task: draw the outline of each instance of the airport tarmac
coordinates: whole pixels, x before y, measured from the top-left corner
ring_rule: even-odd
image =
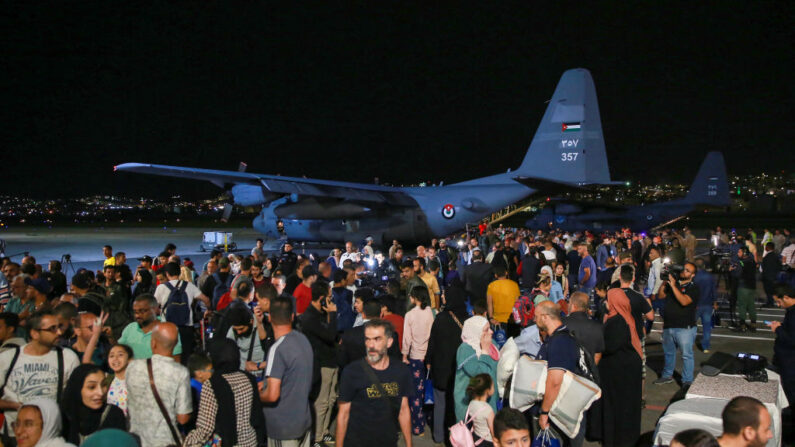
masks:
[[[72,267],[66,268],[67,277],[71,277],[71,269],[84,267],[94,270],[99,269],[103,261],[102,246],[110,243],[115,251],[124,251],[130,260],[134,260],[144,255],[156,256],[168,242],[177,245],[177,254],[189,258],[200,264],[208,258],[208,253],[199,251],[204,229],[198,228],[162,227],[158,228],[120,227],[67,227],[61,228],[31,227],[0,232],[0,237],[6,241],[6,255],[14,255],[15,261],[20,261],[22,252],[29,252],[37,258],[37,262],[44,264],[51,259],[61,259],[64,254],[71,254]],[[661,343],[662,320],[657,316],[652,332],[647,340],[647,368],[646,406],[642,411],[642,446],[650,445],[655,425],[669,403],[676,398],[681,389],[678,383],[663,385],[650,384],[656,379],[663,366],[663,355]],[[723,297],[720,302],[723,326],[712,329],[711,352],[750,352],[760,354],[772,361],[774,334],[766,327],[760,326],[756,333],[735,333],[728,328],[728,304]],[[233,233],[241,253],[249,252],[259,234],[255,230],[248,228],[227,229]],[[784,312],[780,309],[758,308],[758,321],[783,321]],[[699,335],[695,352],[695,373],[699,373],[700,365],[710,356],[701,352]],[[425,435],[414,438],[414,445],[423,447],[435,445],[430,438],[430,430],[426,430]],[[762,303],[764,294],[760,286],[757,291],[759,308]],[[681,362],[680,356],[674,378],[680,380]],[[585,443],[591,447],[599,444]]]
[[[145,255],[155,257],[162,251],[167,243],[174,243],[177,247],[177,254],[183,257],[190,257],[195,263],[202,263],[209,257],[209,253],[199,251],[203,232],[212,230],[193,227],[111,227],[79,226],[74,227],[33,227],[1,231],[0,237],[6,241],[6,256],[17,255],[12,258],[19,263],[25,251],[36,257],[38,263],[46,265],[49,260],[62,260],[65,254],[71,254],[72,266],[64,266],[64,271],[83,267],[93,270],[100,268],[103,262],[102,247],[107,244],[112,246],[114,253],[120,251],[125,252],[131,265],[137,265],[137,259]],[[242,252],[249,252],[260,234],[251,228],[234,228],[225,230],[233,233],[233,238]]]

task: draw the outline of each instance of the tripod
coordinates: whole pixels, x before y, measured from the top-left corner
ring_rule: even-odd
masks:
[[[69,270],[71,267],[72,275],[76,274],[76,270],[72,263],[70,254],[65,254],[61,257],[60,261],[62,268],[63,273],[68,277]]]

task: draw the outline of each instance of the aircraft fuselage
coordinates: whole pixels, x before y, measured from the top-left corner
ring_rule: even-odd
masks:
[[[299,197],[286,197],[269,203],[253,221],[253,227],[270,238],[286,237],[298,241],[359,240],[370,235],[378,241],[388,242],[394,239],[405,241],[419,241],[450,234],[465,228],[467,224],[475,224],[485,217],[528,196],[533,190],[514,181],[506,174],[499,174],[474,181],[444,186],[414,187],[401,188],[402,192],[414,202],[411,206],[390,206],[369,208],[353,201],[320,204],[313,199],[304,200]],[[340,209],[357,210],[349,215],[340,215]],[[297,210],[291,215],[284,215],[284,209]],[[321,215],[324,207],[329,211],[325,216]],[[301,210],[312,218],[300,216]],[[308,202],[308,206],[302,206],[302,202]],[[281,221],[281,231],[278,226]]]

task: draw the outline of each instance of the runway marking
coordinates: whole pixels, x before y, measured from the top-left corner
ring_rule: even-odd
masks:
[[[757,328],[756,331],[759,332],[772,332],[772,330],[771,329]],[[722,326],[718,327],[713,327],[713,330],[723,329],[730,330],[730,328],[726,328]],[[661,324],[664,322],[659,321],[656,321],[652,324],[658,325],[656,324]],[[699,328],[703,328],[703,325],[698,325]]]
[[[775,341],[775,338],[757,337],[740,336],[734,335],[728,335],[711,333],[711,337],[733,338],[736,339],[756,340],[769,341]],[[662,331],[654,328],[651,332],[662,333]]]

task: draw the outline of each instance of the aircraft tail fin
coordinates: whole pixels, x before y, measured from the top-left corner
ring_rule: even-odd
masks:
[[[611,184],[594,82],[588,70],[580,68],[565,71],[560,80],[522,163],[517,172],[521,176],[548,179],[564,183],[579,184]]]
[[[725,164],[722,153],[715,151],[708,153],[702,163],[689,191],[684,200],[689,203],[698,205],[723,206],[730,206],[730,201],[727,176]]]

